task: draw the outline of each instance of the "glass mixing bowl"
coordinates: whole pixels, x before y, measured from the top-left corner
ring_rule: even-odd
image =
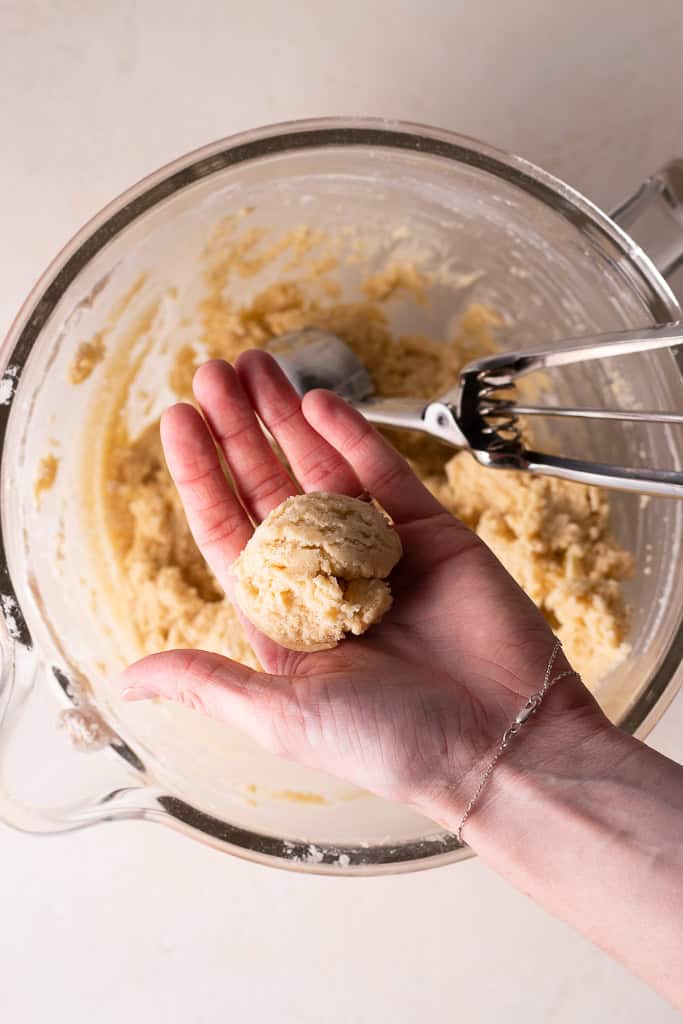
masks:
[[[682,312],[658,267],[620,227],[570,188],[522,160],[449,133],[394,122],[327,120],[279,126],[221,141],[175,162],[126,192],[83,229],[49,268],[27,301],[4,344],[0,436],[2,455],[0,593],[4,615],[0,693],[0,818],[26,831],[54,832],[108,820],[136,817],[163,822],[223,849],[267,864],[333,873],[370,874],[438,865],[467,855],[456,839],[412,811],[363,793],[342,782],[271,757],[242,735],[178,708],[121,704],[108,682],[130,655],[126,637],[94,582],[94,565],[116,580],[94,529],[101,471],[98,426],[111,412],[123,371],[149,395],[146,410],[128,409],[133,431],[165,404],[165,367],[180,345],[192,339],[202,251],[218,220],[245,207],[268,232],[306,223],[350,239],[352,224],[374,239],[364,262],[415,253],[440,276],[417,322],[399,308],[393,327],[446,337],[448,324],[472,301],[488,302],[506,315],[500,343],[511,348],[540,345],[579,335],[678,319]],[[635,555],[636,572],[627,592],[634,610],[630,656],[599,685],[598,697],[615,722],[644,736],[681,684],[683,585],[681,550],[682,502],[613,495],[614,532]],[[683,375],[671,352],[564,371],[553,392],[563,404],[683,408]],[[577,453],[605,444],[610,459],[681,468],[681,446],[667,427],[622,428],[618,434],[596,435],[584,424],[556,425],[552,437]],[[661,250],[664,271],[675,268],[683,248],[676,193],[678,164],[646,184],[619,214]],[[76,389],[67,372],[80,342],[105,332],[105,361]],[[60,456],[56,481],[35,503],[36,467],[49,450]],[[349,263],[342,284],[345,295],[357,291],[359,270]],[[257,284],[235,279],[227,286],[247,291]],[[257,286],[269,283],[266,267]]]

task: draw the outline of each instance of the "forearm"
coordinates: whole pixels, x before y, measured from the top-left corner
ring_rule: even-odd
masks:
[[[499,873],[545,908],[573,926],[659,990],[675,1004],[683,1009],[683,769],[590,713],[545,716],[542,708],[499,762],[466,827],[464,836],[473,849]],[[462,808],[455,806],[451,827],[457,827]]]

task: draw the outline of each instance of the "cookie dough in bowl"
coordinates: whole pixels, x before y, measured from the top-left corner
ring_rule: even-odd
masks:
[[[645,261],[588,206],[532,169],[442,134],[337,121],[276,129],[208,148],[155,175],[120,199],[71,245],[27,304],[7,345],[4,519],[9,591],[5,617],[12,630],[24,614],[33,648],[18,631],[16,701],[84,702],[111,732],[92,732],[104,749],[78,770],[89,785],[100,761],[112,801],[98,804],[98,816],[145,816],[257,861],[310,870],[375,873],[453,859],[454,839],[411,809],[360,791],[353,784],[269,753],[242,730],[167,701],[122,702],[117,680],[123,667],[143,655],[170,649],[200,649],[258,669],[258,658],[229,599],[196,547],[162,453],[157,422],[174,401],[191,401],[195,368],[213,357],[233,361],[246,348],[268,348],[274,337],[308,326],[334,333],[351,346],[369,370],[378,398],[443,397],[471,359],[587,334],[637,328],[681,315],[674,303],[667,305]],[[466,452],[457,452],[422,434],[383,431],[441,503],[489,544],[534,600],[613,721],[645,730],[676,686],[683,592],[680,568],[681,510],[672,504],[480,468]],[[680,373],[653,353],[641,372],[625,359],[608,372],[558,374],[542,386],[544,398],[565,406],[615,407],[628,396],[646,408],[677,408],[683,394]],[[629,437],[621,424],[611,459],[638,455],[638,465],[671,464],[669,432],[645,426]],[[612,440],[602,428],[553,419],[538,444],[557,454],[575,455]],[[68,736],[62,731],[40,760],[49,775]],[[405,557],[394,574],[409,589],[411,581]],[[40,750],[49,738],[41,715]],[[384,624],[365,634],[372,645]]]
[[[247,618],[271,639],[291,650],[312,652],[332,648],[348,634],[359,635],[381,619],[392,603],[391,591],[386,579],[401,557],[402,549],[400,538],[383,513],[370,502],[338,494],[316,492],[290,497],[273,510],[258,527],[233,566],[236,583],[235,598]]]

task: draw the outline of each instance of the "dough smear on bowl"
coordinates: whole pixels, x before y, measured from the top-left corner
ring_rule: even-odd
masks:
[[[257,528],[233,566],[238,604],[249,620],[273,640],[291,650],[312,652],[332,648],[349,633],[359,635],[381,619],[393,601],[386,578],[402,556],[401,540],[387,519],[372,503],[338,494],[316,492],[290,497],[273,510]]]

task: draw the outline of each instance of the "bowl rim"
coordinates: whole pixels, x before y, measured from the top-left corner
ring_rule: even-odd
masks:
[[[181,156],[139,180],[106,205],[79,230],[50,263],[29,294],[13,322],[0,351],[3,372],[0,405],[0,451],[7,456],[5,439],[14,399],[29,354],[61,298],[83,269],[103,248],[142,215],[184,189],[231,166],[289,152],[321,148],[367,146],[449,159],[495,175],[553,208],[590,237],[594,244],[611,245],[629,282],[647,305],[655,323],[683,317],[676,296],[645,252],[610,217],[572,187],[523,158],[457,133],[424,125],[390,119],[355,117],[326,117],[273,124],[217,140]],[[295,843],[230,825],[170,795],[159,796],[156,814],[141,812],[139,816],[163,820],[188,834],[247,859],[285,868],[328,874],[368,875],[419,869],[449,863],[467,857],[471,851],[454,836],[445,832],[395,844],[364,846]],[[643,735],[654,725],[683,681],[674,677],[683,659],[683,624],[648,687],[620,725],[631,733]],[[31,635],[13,587],[3,536],[4,525],[0,520],[0,601],[12,641],[31,648]]]

